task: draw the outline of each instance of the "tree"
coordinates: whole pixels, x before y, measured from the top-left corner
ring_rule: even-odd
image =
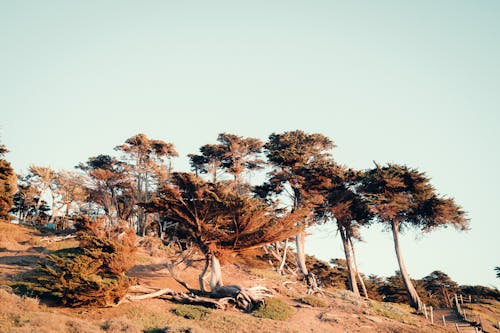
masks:
[[[137,134],[127,139],[124,144],[114,148],[126,154],[126,159],[130,167],[126,169],[132,173],[135,183],[135,203],[148,202],[154,189],[159,183],[167,180],[171,171],[171,159],[178,155],[172,143],[165,142],[160,140],[150,139],[144,134]],[[139,206],[136,213],[137,223],[137,233],[144,237],[148,224],[147,218],[145,215],[143,208]]]
[[[226,133],[220,133],[217,138],[218,144],[209,144],[201,147],[199,155],[189,154],[191,167],[196,174],[200,173],[204,174],[208,173],[212,173],[212,182],[216,182],[219,171],[231,174],[236,188],[241,191],[241,186],[243,182],[242,177],[245,171],[250,171],[262,168],[264,161],[259,157],[262,151],[263,143],[261,140],[254,138],[246,138],[232,134]]]
[[[37,199],[35,205],[35,214],[33,224],[39,218],[42,212],[41,207],[44,201],[43,197],[49,195],[53,197],[54,196],[53,192],[55,188],[55,183],[54,183],[56,175],[55,171],[50,167],[46,167],[34,165],[29,166],[29,174],[27,175],[27,179],[29,183],[35,190]],[[54,200],[52,200],[52,212],[51,217],[54,212]]]
[[[379,222],[383,223],[392,231],[396,255],[404,285],[408,295],[410,305],[420,311],[422,307],[422,302],[410,279],[402,254],[399,238],[399,234],[409,228],[417,228],[424,232],[428,232],[436,228],[451,225],[460,230],[466,230],[468,226],[468,221],[463,210],[452,199],[439,196],[431,185],[428,177],[423,173],[406,166],[391,164],[382,167],[376,164],[375,168],[367,171],[362,180],[361,192],[369,202],[369,208]]]
[[[316,209],[317,215],[326,214],[325,218],[334,220],[341,238],[345,256],[348,276],[349,288],[356,296],[360,296],[356,280],[358,278],[363,289],[364,296],[368,297],[367,291],[360,273],[357,268],[354,251],[353,238],[360,239],[359,230],[360,226],[365,225],[373,218],[369,211],[366,203],[362,197],[356,190],[361,178],[362,173],[331,163],[323,172],[331,181],[327,183],[326,192],[324,195],[325,201],[320,207]]]
[[[500,268],[498,265],[496,268],[495,266],[496,276],[498,278],[500,278]]]
[[[277,196],[287,193],[290,202],[289,209],[292,213],[299,209],[306,209],[309,213],[309,217],[298,223],[305,228],[313,222],[314,207],[319,205],[324,201],[314,185],[321,183],[322,178],[312,182],[317,177],[312,177],[314,170],[321,170],[321,167],[313,167],[325,163],[331,158],[330,150],[335,146],[331,140],[320,134],[307,134],[299,130],[278,134],[274,133],[270,135],[268,142],[264,145],[267,157],[273,168],[269,175],[269,180],[263,185],[256,188],[256,194],[262,197]],[[316,286],[313,276],[309,272],[306,266],[304,249],[305,233],[304,229],[295,236],[298,266],[307,283],[310,290],[314,290]]]
[[[89,181],[82,175],[80,173],[68,171],[61,171],[56,173],[55,183],[57,184],[56,192],[59,204],[58,209],[64,209],[63,215],[61,218],[62,225],[57,226],[64,230],[67,226],[67,220],[70,215],[79,215],[88,197],[88,191],[85,187],[85,183]]]
[[[4,155],[8,152],[7,148],[3,145],[0,144],[0,219],[9,220],[9,212],[13,205],[13,197],[16,192],[17,188],[16,180],[16,176],[13,169],[8,161],[4,159]]]
[[[282,240],[298,232],[300,228],[296,224],[297,220],[303,217],[303,213],[299,210],[279,217],[261,200],[234,192],[231,188],[223,183],[209,183],[189,173],[173,173],[170,183],[166,183],[159,189],[158,196],[152,199],[146,206],[149,211],[159,212],[166,219],[178,223],[178,232],[180,237],[193,243],[204,254],[206,262],[205,268],[200,275],[200,289],[204,291],[203,277],[209,264],[211,265],[210,289],[213,294],[223,285],[220,258],[228,259],[235,254],[273,242]]]
[[[448,276],[448,275],[441,271],[433,271],[428,275],[422,278],[423,285],[426,290],[429,294],[429,297],[437,302],[441,306],[451,307],[452,305],[450,302],[450,294],[456,293],[458,286],[459,285]]]
[[[119,201],[130,199],[133,195],[131,194],[132,188],[132,182],[126,171],[127,165],[113,157],[106,155],[99,155],[95,157],[90,157],[86,163],[81,163],[76,167],[86,172],[89,177],[89,182],[85,185],[88,191],[89,197],[88,196],[89,205],[92,202],[98,205],[104,212],[108,219],[110,225],[114,225],[118,223],[117,219],[127,220],[130,215],[130,210],[133,206],[133,202],[126,206],[126,210],[120,209]]]

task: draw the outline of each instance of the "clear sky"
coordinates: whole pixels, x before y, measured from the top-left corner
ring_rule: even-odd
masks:
[[[324,134],[336,142],[335,159],[354,168],[371,168],[372,161],[404,163],[427,173],[440,193],[453,197],[469,214],[472,230],[463,234],[449,228],[423,236],[413,231],[402,238],[403,251],[411,276],[419,278],[439,268],[461,284],[499,285],[493,269],[500,264],[499,218],[500,112],[500,1],[490,0],[464,1],[165,1],[87,1],[0,1],[0,140],[12,151],[6,156],[17,172],[25,171],[30,164],[49,165],[56,169],[68,169],[100,153],[113,153],[112,148],[138,132],[173,143],[181,155],[175,163],[178,170],[188,169],[187,154],[195,152],[203,144],[215,142],[218,133],[225,132],[265,139],[273,132],[300,129]],[[362,231],[366,241],[358,245],[358,259],[362,272],[390,276],[397,268],[391,235],[374,228]],[[332,227],[312,232],[305,249],[323,259],[343,256],[339,239]]]

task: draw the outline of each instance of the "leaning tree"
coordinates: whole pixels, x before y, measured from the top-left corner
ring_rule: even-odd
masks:
[[[163,218],[178,224],[177,232],[179,236],[195,245],[205,256],[205,266],[199,278],[201,291],[205,291],[203,278],[209,265],[211,266],[210,288],[211,294],[217,294],[223,286],[220,258],[227,259],[234,255],[273,242],[280,241],[297,233],[300,229],[296,222],[302,218],[304,213],[300,210],[279,216],[267,205],[262,200],[237,193],[228,184],[207,182],[191,173],[176,173],[172,175],[171,182],[162,186],[158,191],[158,195],[145,205],[149,211],[160,212]]]
[[[400,233],[409,228],[417,228],[424,232],[428,232],[437,228],[451,225],[460,230],[468,230],[468,220],[463,210],[450,198],[445,198],[438,195],[425,174],[417,170],[403,165],[391,164],[380,166],[376,164],[376,167],[366,172],[362,180],[361,191],[369,203],[369,208],[379,222],[383,223],[392,231],[395,249],[402,278],[409,300],[410,305],[417,310],[421,310],[422,302],[410,278],[402,255],[399,237]]]
[[[289,209],[292,213],[298,210],[308,210],[308,217],[297,224],[304,228],[295,235],[297,255],[297,264],[308,285],[309,291],[317,288],[314,277],[306,268],[304,247],[305,239],[305,230],[314,220],[314,209],[324,201],[319,190],[314,184],[325,185],[319,180],[312,181],[321,174],[313,175],[313,171],[318,169],[317,165],[327,163],[331,158],[330,150],[335,146],[330,139],[320,134],[308,134],[299,130],[278,134],[274,133],[270,135],[268,142],[264,146],[268,160],[273,168],[269,173],[269,179],[261,186],[256,187],[255,191],[259,197],[278,197],[288,193]]]
[[[360,295],[358,286],[356,280],[358,278],[363,290],[364,297],[369,297],[363,280],[357,266],[354,248],[353,239],[361,239],[359,231],[360,227],[369,224],[373,217],[369,210],[366,202],[357,190],[362,176],[361,172],[332,163],[323,171],[331,181],[327,185],[325,197],[325,203],[316,209],[317,214],[324,214],[336,223],[338,232],[340,234],[345,255],[349,286],[351,291],[358,296]]]

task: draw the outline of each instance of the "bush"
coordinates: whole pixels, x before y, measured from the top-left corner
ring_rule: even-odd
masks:
[[[173,313],[179,316],[183,317],[187,319],[201,320],[206,318],[210,313],[211,315],[211,310],[207,308],[201,306],[191,305],[180,305],[172,310]]]
[[[310,305],[314,307],[326,307],[328,304],[329,303],[325,300],[321,298],[310,295],[298,298],[298,302],[299,301],[305,304]]]
[[[93,223],[87,217],[79,220],[81,229],[78,233],[80,245],[76,248],[61,250],[48,256],[48,262],[39,266],[40,274],[36,279],[38,286],[34,288],[34,291],[57,298],[64,304],[73,306],[92,305],[102,306],[116,303],[125,295],[132,281],[124,273],[134,264],[135,235],[130,229],[118,228],[109,233],[100,228],[97,222]]]
[[[276,320],[282,320],[280,321],[286,320],[292,317],[295,311],[291,306],[276,298],[268,298],[262,303],[261,303],[253,313],[254,316],[261,318],[266,318]]]

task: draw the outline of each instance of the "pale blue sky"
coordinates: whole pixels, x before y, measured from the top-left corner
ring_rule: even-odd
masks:
[[[335,157],[340,162],[356,168],[370,168],[373,161],[404,163],[426,172],[440,192],[451,196],[470,213],[472,231],[462,234],[449,229],[416,238],[417,232],[403,238],[404,253],[411,276],[418,279],[436,269],[442,270],[462,284],[499,285],[492,268],[500,265],[498,172],[500,129],[500,1],[426,1],[126,1],[0,1],[0,82],[1,140],[12,152],[7,156],[17,171],[25,171],[29,164],[49,165],[57,169],[68,169],[94,155],[113,152],[112,148],[138,132],[174,143],[182,156],[175,162],[179,170],[188,168],[186,154],[195,152],[203,144],[214,142],[219,132],[227,132],[266,139],[270,133],[297,129],[325,134],[336,142]],[[366,243],[358,245],[358,258],[363,272],[390,276],[397,268],[391,235],[375,229],[364,232]],[[309,237],[306,250],[324,259],[342,256],[340,241],[331,228]]]

